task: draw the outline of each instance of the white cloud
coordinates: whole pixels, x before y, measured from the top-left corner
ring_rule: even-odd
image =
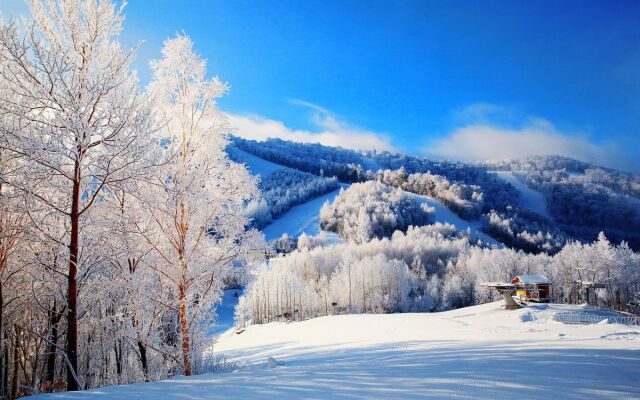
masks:
[[[234,134],[249,139],[261,141],[271,138],[278,138],[297,142],[310,143],[318,143],[329,146],[338,146],[358,150],[380,150],[396,151],[386,135],[353,126],[344,121],[337,118],[324,108],[315,105],[301,100],[289,100],[292,104],[304,106],[312,110],[311,122],[318,129],[313,131],[305,130],[291,129],[279,121],[252,114],[229,114],[230,123],[234,129]]]
[[[525,118],[517,118],[521,124],[515,128],[503,125],[505,119],[513,123],[514,113],[508,110],[506,118],[499,118],[501,122],[491,122],[496,120],[485,113],[500,114],[500,106],[477,104],[456,113],[455,116],[458,121],[464,121],[465,125],[455,129],[446,137],[436,140],[423,150],[426,155],[463,161],[473,161],[497,159],[510,159],[534,156],[555,155],[570,157],[600,165],[626,170],[637,170],[639,165],[613,144],[595,144],[585,135],[562,132],[545,119],[529,117]]]

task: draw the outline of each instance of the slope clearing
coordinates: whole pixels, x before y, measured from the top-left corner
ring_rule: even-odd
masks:
[[[311,235],[316,235],[320,233],[319,211],[326,201],[332,201],[340,193],[338,189],[294,207],[274,220],[262,229],[266,239],[270,241],[279,237],[285,233],[292,237],[297,237],[304,233]]]
[[[494,171],[499,177],[509,183],[520,192],[519,202],[518,206],[535,212],[547,218],[551,218],[547,208],[544,196],[540,193],[530,188],[522,182],[510,171]]]
[[[458,231],[468,231],[476,237],[491,245],[501,246],[502,244],[496,240],[480,230],[481,225],[481,221],[465,221],[438,200],[428,196],[414,194],[409,192],[405,192],[409,195],[414,197],[420,202],[425,203],[429,206],[434,208],[435,212],[433,218],[434,222],[448,223],[454,225]]]

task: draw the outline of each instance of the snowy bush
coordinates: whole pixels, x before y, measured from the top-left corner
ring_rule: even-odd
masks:
[[[214,354],[209,351],[205,351],[194,358],[194,374],[217,373],[228,373],[233,372],[239,369],[240,365],[236,362],[229,361],[224,354]]]
[[[285,233],[280,237],[271,241],[270,243],[272,248],[275,253],[280,254],[285,254],[290,253],[298,247],[298,243],[299,239],[294,238]]]

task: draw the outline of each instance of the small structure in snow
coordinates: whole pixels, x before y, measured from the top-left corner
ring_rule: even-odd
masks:
[[[505,302],[505,309],[510,310],[521,308],[530,300],[544,302],[548,302],[551,297],[551,287],[553,283],[550,279],[543,275],[518,275],[510,282],[489,282],[481,284],[483,287],[494,288],[502,294]],[[514,298],[516,294],[520,303],[516,302]]]
[[[605,288],[605,285],[602,283],[596,282],[596,277],[597,271],[587,268],[577,268],[578,276],[578,280],[574,282],[574,286],[578,292],[579,297],[581,301],[590,304],[590,293],[593,292],[593,289],[598,289]]]
[[[543,275],[518,275],[510,282],[518,287],[516,292],[521,301],[526,301],[548,302],[551,298],[551,289],[553,282],[547,277]]]
[[[505,304],[505,309],[511,310],[523,307],[514,300],[513,296],[518,289],[518,286],[512,283],[506,282],[487,282],[482,284],[483,287],[493,288],[500,292],[503,296]]]

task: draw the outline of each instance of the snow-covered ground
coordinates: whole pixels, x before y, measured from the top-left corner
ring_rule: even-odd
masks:
[[[530,188],[522,182],[510,171],[493,171],[502,179],[509,183],[520,192],[519,207],[528,209],[548,218],[551,218],[547,208],[544,196],[540,193]]]
[[[504,311],[497,302],[443,313],[329,316],[296,323],[275,323],[250,327],[239,336],[233,330],[223,334],[212,350],[225,353],[237,367],[235,372],[176,378],[159,382],[105,388],[70,394],[66,393],[49,396],[54,398],[145,399],[159,398],[192,399],[334,399],[338,398],[365,399],[431,398],[436,399],[600,399],[640,398],[640,328],[615,324],[573,325],[552,321],[553,315],[559,312],[581,312],[580,306],[554,305],[535,305],[515,311]]]
[[[232,146],[229,146],[227,150],[233,160],[246,165],[252,175],[258,175],[265,176],[272,172],[273,170],[283,168],[288,168],[261,158]]]
[[[285,233],[292,237],[297,237],[304,233],[311,235],[318,235],[320,232],[319,212],[326,200],[332,202],[339,193],[339,189],[326,194],[294,207],[273,221],[262,230],[267,240],[273,240]]]
[[[379,163],[368,157],[362,156],[361,159],[361,163],[366,172],[366,170],[370,170],[375,173],[379,170],[383,169]]]
[[[429,196],[419,195],[408,192],[405,192],[409,195],[415,197],[419,201],[427,204],[435,209],[434,222],[449,223],[455,226],[460,231],[464,231],[468,230],[477,237],[481,239],[486,243],[500,246],[502,244],[480,230],[481,225],[480,221],[466,221],[461,218],[439,201]]]

